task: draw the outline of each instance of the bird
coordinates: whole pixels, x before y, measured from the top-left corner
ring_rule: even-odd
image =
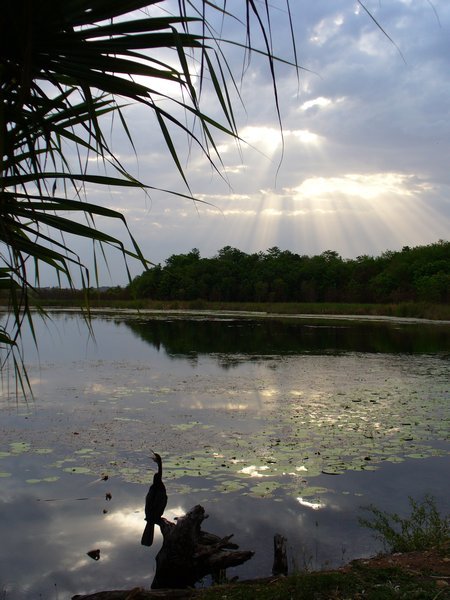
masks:
[[[153,481],[146,496],[145,505],[145,519],[147,522],[141,540],[141,544],[145,546],[152,546],[154,535],[154,524],[161,524],[161,518],[167,504],[167,495],[165,486],[162,480],[162,460],[160,455],[152,451],[151,459],[158,465],[158,471],[154,474]]]

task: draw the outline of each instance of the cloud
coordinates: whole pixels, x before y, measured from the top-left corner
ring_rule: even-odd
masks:
[[[393,43],[357,3],[342,1],[291,2],[291,8],[299,61],[307,70],[298,72],[282,63],[275,63],[283,136],[275,105],[270,70],[263,58],[254,53],[248,66],[238,46],[223,46],[241,96],[234,96],[235,117],[244,141],[237,145],[219,130],[214,133],[223,163],[216,159],[219,175],[197,147],[188,144],[185,134],[173,130],[174,141],[193,194],[202,202],[196,203],[164,192],[89,188],[89,200],[113,207],[126,216],[132,232],[147,257],[160,263],[172,254],[199,248],[202,256],[212,255],[227,244],[249,252],[264,250],[274,245],[309,255],[333,248],[347,257],[433,242],[447,237],[450,230],[450,177],[448,167],[450,140],[448,57],[450,53],[450,4],[445,0],[425,2],[366,3]],[[115,149],[131,173],[155,188],[188,193],[153,116],[140,106],[125,109],[137,153],[119,130],[113,137]],[[292,56],[292,45],[286,31],[285,3],[274,1],[272,32],[275,51],[283,57]],[[219,118],[219,106],[207,85],[202,92],[203,108],[214,118]],[[104,271],[104,282],[125,283],[126,277],[116,258],[110,263],[111,277]],[[119,222],[98,221],[107,231],[126,240],[127,236]],[[246,30],[238,30],[236,23],[226,22],[224,33],[236,38]],[[75,247],[90,262],[90,249],[84,244]],[[138,264],[132,266],[132,273],[141,272]]]
[[[314,107],[318,107],[322,108],[328,106],[333,102],[330,98],[327,98],[320,96],[319,97],[309,100],[300,105],[300,110],[305,111],[310,109]]]
[[[414,175],[407,175],[400,173],[376,173],[374,174],[347,174],[340,177],[313,177],[305,180],[293,190],[296,198],[300,199],[305,198],[313,199],[336,195],[340,195],[359,198],[363,200],[386,196],[410,196],[430,187],[426,184],[421,184],[416,181]]]

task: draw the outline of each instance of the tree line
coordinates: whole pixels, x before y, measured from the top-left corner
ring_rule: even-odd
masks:
[[[129,286],[129,293],[136,299],[171,300],[193,300],[251,302],[340,302],[377,303],[417,301],[445,303],[450,301],[450,242],[442,240],[429,245],[413,247],[404,246],[401,251],[387,251],[378,256],[361,255],[353,259],[344,259],[337,252],[329,250],[314,256],[300,255],[291,251],[273,247],[264,252],[249,254],[227,245],[211,258],[202,258],[198,249],[194,248],[189,253],[170,256],[163,266],[159,264],[135,277]]]

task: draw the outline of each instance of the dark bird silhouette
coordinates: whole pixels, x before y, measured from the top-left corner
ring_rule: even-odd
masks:
[[[162,460],[159,454],[153,452],[152,460],[158,464],[158,471],[154,474],[153,481],[146,496],[145,507],[145,518],[147,523],[142,536],[141,544],[147,546],[152,546],[154,535],[154,524],[161,524],[161,518],[167,503],[167,497],[165,485],[162,481]]]

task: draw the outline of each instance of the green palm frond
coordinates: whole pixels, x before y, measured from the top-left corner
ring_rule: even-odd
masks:
[[[275,79],[275,57],[270,30],[270,6],[268,1],[242,0],[244,19],[230,11],[226,0],[178,0],[177,4],[162,0],[3,0],[0,21],[0,293],[8,299],[14,326],[10,332],[5,324],[0,326],[0,346],[9,351],[17,347],[22,323],[26,320],[32,325],[28,294],[39,282],[40,264],[50,266],[60,279],[74,287],[73,268],[79,272],[83,285],[89,286],[89,272],[67,240],[76,235],[103,247],[113,247],[126,258],[140,260],[144,267],[148,265],[120,212],[88,202],[87,185],[134,187],[147,191],[159,189],[146,181],[139,181],[129,173],[110,147],[108,129],[114,114],[133,148],[133,138],[122,109],[137,102],[154,114],[169,155],[188,192],[178,196],[193,199],[172,132],[180,131],[201,149],[214,169],[221,174],[221,159],[216,141],[218,133],[239,139],[232,91],[239,98],[238,86],[223,50],[224,39],[211,24],[215,17],[233,19],[243,30],[243,51],[261,53],[267,58],[273,82],[276,111],[280,114]],[[128,245],[96,227],[96,217],[121,220],[129,236]],[[214,118],[202,110],[202,93],[206,83],[215,96],[221,117]],[[174,98],[162,91],[161,83],[179,86],[182,96]],[[250,33],[253,25],[262,33],[263,48],[254,47]],[[97,157],[104,168],[104,174],[92,171],[88,160]],[[16,374],[26,383],[26,372]]]

